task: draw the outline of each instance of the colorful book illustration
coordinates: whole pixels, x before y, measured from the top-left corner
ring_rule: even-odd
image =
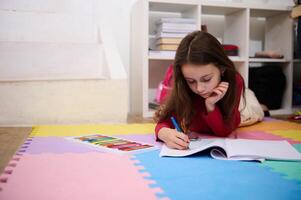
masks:
[[[164,156],[179,157],[188,156],[205,150],[210,149],[210,154],[213,158],[217,159],[226,160],[251,160],[264,161],[265,159],[270,160],[301,161],[301,154],[291,145],[287,141],[283,140],[276,141],[272,140],[261,140],[239,139],[219,139],[200,139],[190,142],[189,149],[185,150],[181,150],[171,149],[164,145],[163,146],[160,153],[160,156]]]
[[[67,137],[67,139],[71,139],[71,140],[85,144],[99,148],[100,148],[105,151],[107,151],[119,153],[136,153],[148,150],[153,150],[158,148],[154,146],[154,145],[142,143],[141,142],[133,141],[128,140],[116,137],[97,134],[92,134],[94,135],[90,135],[71,137]]]

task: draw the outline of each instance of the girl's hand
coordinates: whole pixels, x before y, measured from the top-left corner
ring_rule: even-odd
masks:
[[[217,102],[221,99],[223,98],[227,91],[229,86],[229,83],[227,82],[222,82],[215,88],[214,88],[210,96],[205,99],[205,104],[208,112],[209,112],[213,111],[216,103]]]
[[[188,148],[190,140],[189,140],[188,136],[181,132],[179,132],[174,129],[164,127],[163,129],[162,127],[158,133],[158,138],[162,140],[168,147],[174,149],[178,149],[183,150]]]

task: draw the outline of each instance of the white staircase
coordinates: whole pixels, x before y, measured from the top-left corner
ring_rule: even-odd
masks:
[[[28,126],[40,124],[73,124],[96,123],[113,123],[126,121],[128,110],[128,82],[126,73],[113,37],[108,28],[97,23],[93,17],[92,0],[85,1],[75,0],[50,0],[46,1],[30,0],[2,0],[0,6],[0,126]]]

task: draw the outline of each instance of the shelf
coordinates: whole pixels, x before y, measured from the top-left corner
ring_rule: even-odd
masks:
[[[225,4],[225,6],[216,4],[208,3],[202,3],[202,15],[228,15],[232,13],[234,13],[240,10],[244,9],[244,7],[238,6],[240,5],[236,6],[231,4],[231,6],[227,6],[230,4]]]
[[[282,109],[272,110],[269,111],[272,116],[275,115],[284,115],[291,114],[292,113],[292,109],[284,109],[286,108]]]
[[[279,59],[263,58],[249,58],[249,62],[252,63],[273,63],[277,62],[281,63],[285,63],[289,62],[289,60],[283,59]]]
[[[292,8],[291,6],[283,5],[278,5],[274,3],[257,3],[237,2],[230,2],[232,3],[224,2],[218,2],[210,0],[204,0],[200,3],[202,7],[214,7],[221,10],[227,11],[227,10],[231,12],[236,10],[239,9],[249,8],[253,11],[256,10],[259,12],[253,12],[254,16],[258,16],[262,17],[271,16],[283,13],[283,12],[288,11],[290,12]]]
[[[176,2],[170,3],[162,1],[158,2],[152,1],[150,1],[149,9],[150,11],[161,12],[168,12],[181,13],[186,12],[186,11],[194,8],[197,4],[193,5],[186,2]]]
[[[201,5],[202,7],[207,6],[215,7],[230,8],[246,8],[247,4],[243,3],[239,3],[238,1],[238,3],[234,2],[228,3],[230,2],[215,2],[211,0],[203,0],[201,3]]]
[[[291,12],[291,9],[287,6],[276,6],[269,4],[269,6],[265,6],[265,7],[254,4],[251,8],[250,6],[250,17],[271,17],[277,15],[287,14]]]
[[[177,52],[173,51],[149,51],[149,59],[152,60],[174,60],[175,54]],[[243,62],[247,61],[245,59],[238,56],[229,56],[230,60],[233,62]]]
[[[238,56],[229,56],[230,60],[233,62],[244,62],[247,60],[243,58]]]
[[[293,62],[296,63],[301,63],[301,59],[294,59]]]

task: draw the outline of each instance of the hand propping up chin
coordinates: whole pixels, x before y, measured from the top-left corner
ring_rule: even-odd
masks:
[[[216,103],[223,98],[227,91],[229,86],[229,83],[227,82],[220,82],[216,88],[214,88],[210,96],[205,99],[205,104],[208,112],[210,112],[214,110],[215,106]]]

